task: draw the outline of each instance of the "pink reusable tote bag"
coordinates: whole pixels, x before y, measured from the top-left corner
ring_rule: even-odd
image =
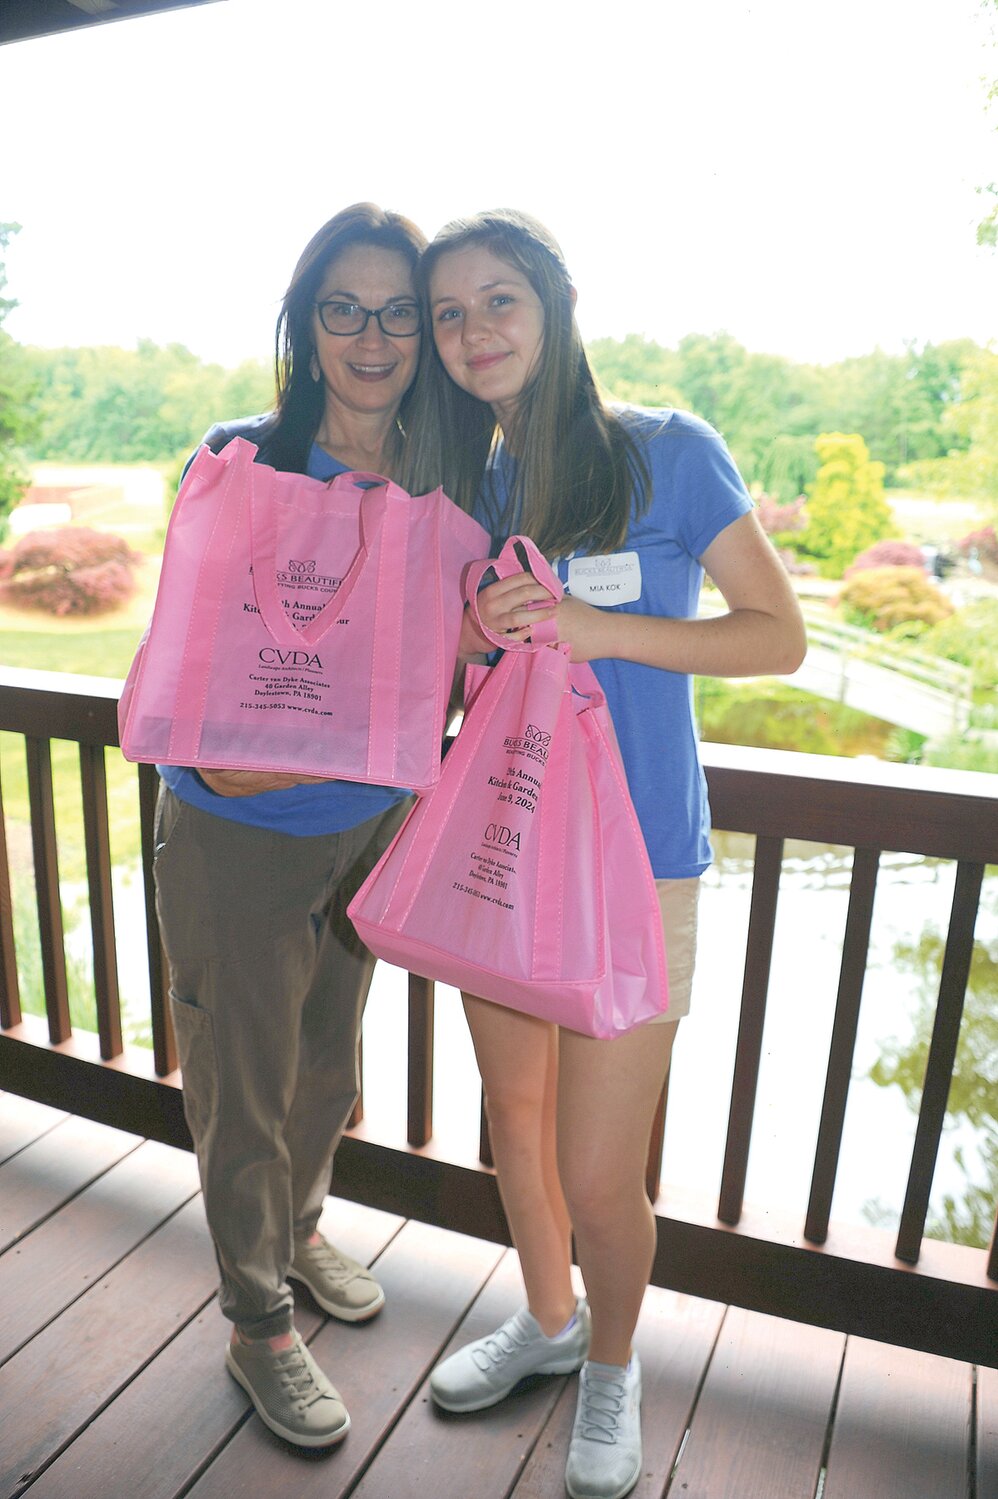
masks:
[[[347,910],[363,940],[376,955],[416,973],[602,1039],[619,1035],[667,1010],[667,981],[659,901],[603,694],[591,667],[570,665],[565,647],[543,645],[538,639],[552,629],[541,625],[530,643],[512,645],[494,668],[469,668],[472,695],[459,735],[445,758],[439,785],[419,803]],[[520,570],[513,543],[524,544],[533,573],[557,598],[563,593],[557,579],[531,542],[513,537],[492,566],[501,577]],[[476,589],[488,562],[470,568],[467,586],[473,609]]]
[[[153,619],[130,671],[119,709],[122,750],[128,759],[184,766],[290,772],[427,790],[439,777],[441,742],[463,611],[462,575],[470,561],[488,552],[488,534],[439,491],[415,498],[379,475],[343,474],[326,483],[254,463],[255,446],[237,437],[218,456],[202,446],[186,475],[171,520]]]

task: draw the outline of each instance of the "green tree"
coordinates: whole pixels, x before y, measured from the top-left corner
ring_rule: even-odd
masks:
[[[87,462],[172,462],[179,453],[189,453],[213,421],[267,409],[273,403],[273,376],[263,365],[250,360],[231,372],[216,364],[206,364],[181,344],[159,346],[142,339],[135,350],[107,347],[28,351],[38,385],[37,408],[40,429],[33,456]]]
[[[898,534],[884,492],[884,465],[870,459],[866,443],[859,434],[823,433],[814,442],[819,464],[817,475],[808,492],[807,522],[795,549],[814,559],[822,576],[836,579],[857,555],[875,542]]]
[[[912,414],[910,410],[913,394],[904,357],[888,355],[878,348],[870,354],[841,361],[820,371],[821,399],[819,410],[823,425],[819,430],[861,433],[873,458],[884,464],[885,474],[893,472],[908,456],[907,443]]]
[[[945,457],[910,464],[903,474],[908,481],[942,497],[974,498],[983,501],[998,520],[998,352],[974,347],[961,372],[959,398],[946,408],[945,427],[953,442]]]
[[[733,382],[743,371],[749,356],[745,348],[729,334],[723,332],[712,336],[692,333],[681,339],[678,348],[680,367],[679,385],[691,409],[709,422],[724,435],[730,439],[728,419],[731,413],[730,394]]]
[[[20,499],[29,481],[22,453],[23,446],[33,434],[34,425],[30,407],[31,390],[30,377],[22,348],[0,327],[0,537],[5,532],[7,515]],[[7,283],[4,255],[12,237],[19,232],[20,226],[13,223],[0,223],[0,326],[17,302],[2,295]]]
[[[601,384],[612,397],[618,400],[652,408],[681,406],[686,403],[677,385],[680,363],[676,353],[639,334],[629,334],[622,340],[607,338],[596,340],[587,346],[589,356]]]
[[[814,480],[818,467],[814,438],[810,436],[796,436],[781,432],[774,438],[763,455],[753,478],[761,484],[766,493],[785,506],[804,493]]]
[[[798,497],[808,479],[814,477],[813,440],[822,426],[815,421],[813,400],[815,389],[810,369],[795,365],[781,356],[746,352],[744,359],[733,366],[730,378],[717,393],[717,421],[740,468],[750,483],[759,483],[784,503]],[[801,447],[811,453],[810,461],[801,463]]]
[[[727,333],[712,335],[690,334],[673,351],[635,333],[620,341],[608,338],[594,341],[587,349],[601,382],[613,397],[645,406],[682,406],[705,418],[723,434],[745,478],[785,502],[795,498],[815,472],[813,440],[824,424],[819,418],[819,384],[812,370],[775,355],[751,354]]]
[[[222,414],[218,419],[234,419],[239,416],[250,415],[269,410],[273,407],[276,397],[275,378],[273,369],[256,360],[247,360],[226,374],[221,395]]]
[[[951,417],[954,408],[962,399],[961,387],[965,368],[983,351],[972,339],[946,340],[938,345],[926,344],[920,351],[910,346],[908,353],[909,381],[918,393],[910,410],[905,462],[944,456],[951,448],[964,448],[970,440],[953,431]]]

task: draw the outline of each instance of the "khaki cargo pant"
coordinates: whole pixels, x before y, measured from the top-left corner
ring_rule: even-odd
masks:
[[[171,972],[170,998],[183,1077],[185,1111],[197,1153],[205,1208],[221,1274],[220,1304],[225,1315],[253,1337],[271,1337],[291,1328],[293,1300],[286,1277],[295,1237],[313,1232],[329,1185],[334,1153],[358,1095],[358,1031],[375,963],[345,915],[347,904],[394,834],[407,808],[407,801],[344,833],[300,838],[255,828],[198,810],[161,786],[155,833],[157,908]]]

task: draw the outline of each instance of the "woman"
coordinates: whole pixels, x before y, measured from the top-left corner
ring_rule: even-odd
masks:
[[[418,399],[444,420],[416,428],[420,459],[500,540],[515,531],[529,534],[555,563],[569,594],[557,607],[527,572],[493,584],[480,595],[481,618],[494,630],[525,639],[536,620],[553,617],[574,661],[591,661],[607,695],[660,894],[669,967],[670,1007],[667,1016],[611,1041],[594,1040],[466,995],[465,1005],[483,1078],[499,1183],[523,1273],[528,1304],[501,1328],[439,1365],[430,1382],[435,1401],[448,1410],[477,1410],[501,1400],[524,1375],[581,1369],[579,1399],[565,1477],[573,1499],[621,1499],[641,1472],[640,1371],[631,1343],[655,1248],[654,1218],[643,1184],[652,1117],[667,1073],[679,1019],[688,1010],[694,957],[698,879],[709,860],[709,821],[692,709],[691,674],[735,675],[792,671],[802,658],[805,636],[793,592],[755,517],[746,490],[720,438],[707,424],[685,413],[610,409],[599,396],[574,319],[575,295],[559,247],[543,227],[522,213],[499,211],[449,225],[432,243],[419,269],[435,343]],[[727,614],[702,622],[695,618],[704,569],[726,598]],[[589,1302],[576,1302],[569,1275],[572,1232]],[[486,648],[468,617],[462,644],[468,652]],[[619,601],[607,608],[606,578]]]
[[[325,1312],[350,1322],[369,1318],[381,1308],[384,1293],[367,1270],[321,1238],[317,1229],[335,1149],[357,1098],[357,1041],[374,963],[345,916],[346,905],[389,841],[405,809],[404,791],[303,776],[161,767],[155,860],[158,911],[171,971],[171,1002],[184,1084],[185,1109],[198,1156],[206,1213],[220,1268],[222,1310],[234,1325],[225,1361],[267,1425],[285,1439],[308,1447],[332,1444],[345,1436],[350,1421],[342,1401],[293,1328],[290,1278],[304,1282]],[[405,410],[418,362],[421,320],[412,275],[426,239],[410,221],[367,203],[337,213],[311,240],[298,262],[277,323],[277,408],[270,414],[212,428],[205,440],[216,452],[237,435],[254,442],[261,463],[322,479],[353,469],[398,477],[405,445]]]

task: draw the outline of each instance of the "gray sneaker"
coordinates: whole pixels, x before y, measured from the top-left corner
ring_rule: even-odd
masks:
[[[319,1306],[332,1316],[348,1322],[362,1321],[374,1316],[384,1306],[385,1298],[383,1289],[363,1265],[344,1254],[320,1236],[320,1242],[314,1246],[303,1240],[294,1241],[293,1260],[287,1276],[305,1284]]]
[[[580,1374],[578,1404],[565,1475],[566,1489],[573,1499],[621,1499],[633,1489],[640,1475],[642,1460],[642,1447],[640,1417],[641,1377],[638,1355],[633,1351],[626,1370],[592,1361],[585,1363]]]
[[[435,1403],[447,1411],[472,1412],[494,1405],[507,1396],[522,1379],[533,1374],[562,1374],[576,1371],[586,1358],[590,1336],[590,1314],[586,1300],[577,1301],[575,1317],[569,1329],[552,1338],[546,1337],[530,1312],[523,1307],[493,1333],[469,1344],[436,1367],[430,1376],[430,1390]]]
[[[294,1342],[291,1348],[275,1353],[266,1341],[248,1343],[230,1343],[226,1353],[226,1365],[230,1373],[246,1392],[263,1422],[274,1432],[288,1442],[305,1447],[324,1447],[340,1442],[349,1431],[350,1419],[337,1391],[319,1367],[298,1334],[294,1331]]]

